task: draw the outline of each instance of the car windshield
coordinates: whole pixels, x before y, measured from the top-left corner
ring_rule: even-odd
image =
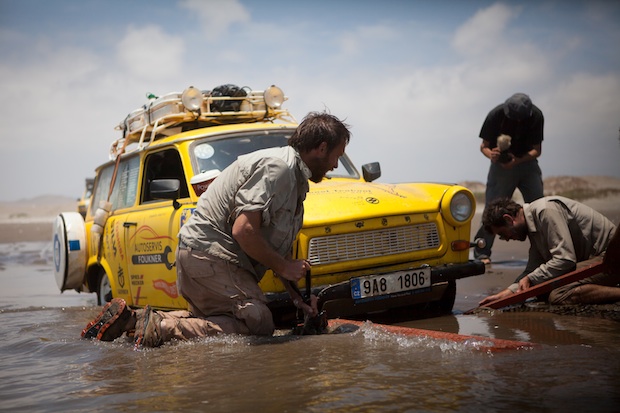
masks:
[[[217,170],[222,171],[240,156],[257,150],[274,147],[287,146],[287,141],[291,134],[285,132],[279,131],[277,132],[263,132],[259,134],[247,134],[231,136],[220,139],[209,138],[208,140],[200,141],[193,146],[192,153],[193,162],[196,174],[213,170]],[[359,174],[345,154],[339,160],[338,167],[326,175],[331,178],[335,177],[359,178]]]

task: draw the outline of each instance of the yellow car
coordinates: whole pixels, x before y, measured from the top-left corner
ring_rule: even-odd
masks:
[[[281,105],[287,98],[275,85],[260,91],[224,85],[208,92],[189,87],[182,93],[173,93],[159,97],[151,96],[147,104],[128,115],[118,127],[122,137],[111,144],[110,161],[97,168],[91,203],[84,220],[77,212],[61,213],[54,222],[54,267],[56,280],[60,289],[96,293],[99,305],[117,296],[136,308],[148,305],[163,309],[186,309],[187,303],[178,293],[176,285],[175,251],[178,231],[194,211],[198,199],[210,181],[240,155],[264,148],[286,145],[297,125],[294,119]],[[427,309],[448,313],[452,310],[456,292],[456,279],[484,273],[484,264],[469,260],[470,222],[475,210],[475,198],[469,190],[457,185],[426,183],[387,184],[374,182],[381,174],[379,163],[365,164],[359,172],[345,153],[336,168],[319,184],[311,184],[305,203],[304,223],[291,252],[294,257],[307,260],[312,264],[311,276],[300,283],[300,290],[318,295],[320,305],[329,317],[360,316],[395,309],[405,309],[412,313]],[[276,321],[290,320],[295,310],[281,282],[269,271],[259,284],[268,298]]]
[[[94,178],[86,178],[85,183],[85,188],[82,197],[78,199],[78,205],[77,209],[84,219],[86,216],[86,212],[89,206],[93,188],[94,184]]]

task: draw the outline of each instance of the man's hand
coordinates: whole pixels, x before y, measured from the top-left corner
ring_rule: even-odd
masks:
[[[490,159],[492,163],[496,163],[500,160],[499,159],[501,153],[499,149],[500,148],[494,147],[496,148],[490,149],[489,158]]]
[[[318,300],[317,298],[313,293],[310,297],[310,305],[306,304],[303,300],[294,300],[294,305],[299,309],[303,311],[306,318],[309,317],[316,317],[318,314],[318,304],[317,306]]]
[[[520,163],[520,158],[516,158],[513,154],[509,153],[507,154],[503,154],[502,158],[499,162],[503,169],[509,170],[512,169]],[[509,158],[507,159],[503,159],[507,157]]]
[[[292,281],[285,279],[280,279],[289,294],[295,307],[302,310],[306,317],[314,317],[318,315],[318,300],[316,296],[312,294],[310,297],[309,303],[305,303],[297,285],[296,281]],[[276,274],[277,277],[282,278],[280,274]]]
[[[309,262],[305,260],[295,260],[287,259],[282,269],[278,272],[278,276],[287,280],[291,281],[296,282],[305,277],[307,271],[310,270],[311,266]]]
[[[512,156],[512,160],[509,162],[501,164],[504,169],[511,169],[515,167],[520,164],[533,160],[539,157],[541,153],[542,149],[541,144],[537,145],[534,145],[532,150],[520,157],[516,157]]]
[[[507,289],[504,290],[498,293],[487,297],[482,300],[477,304],[481,307],[482,307],[489,303],[497,300],[506,298],[514,294],[511,290]]]
[[[526,276],[519,280],[517,293],[518,292],[519,293],[523,291],[528,289],[531,285],[529,277]]]

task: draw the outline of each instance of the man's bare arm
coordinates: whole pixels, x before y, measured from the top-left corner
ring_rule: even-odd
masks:
[[[271,269],[281,277],[288,280],[297,281],[305,276],[306,271],[310,269],[310,264],[304,260],[293,260],[287,259],[274,250],[260,232],[262,217],[262,211],[253,211],[251,212],[242,212],[235,221],[232,228],[232,236],[239,244],[245,253],[265,266]]]

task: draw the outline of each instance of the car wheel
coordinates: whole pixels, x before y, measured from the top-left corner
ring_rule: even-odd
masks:
[[[108,302],[112,301],[112,292],[110,284],[109,279],[106,273],[102,271],[99,277],[99,280],[97,286],[97,301],[98,305],[103,305]]]
[[[456,295],[456,281],[452,280],[448,282],[448,286],[441,299],[437,303],[437,310],[441,313],[446,314],[450,314],[454,306]]]

